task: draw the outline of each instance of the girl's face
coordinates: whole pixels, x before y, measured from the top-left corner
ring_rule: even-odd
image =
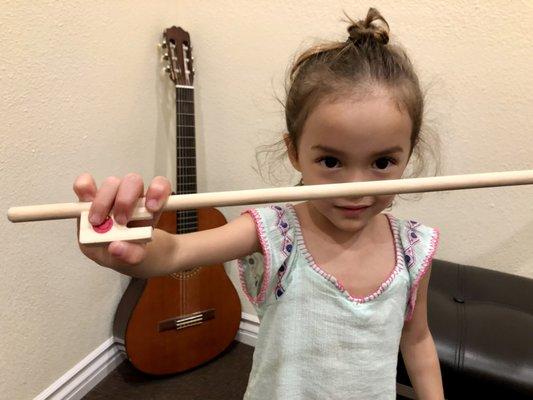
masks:
[[[409,159],[411,127],[412,123],[408,114],[399,110],[395,102],[383,91],[378,91],[372,96],[364,100],[344,99],[333,102],[322,102],[309,115],[304,125],[298,144],[297,154],[289,149],[289,156],[294,167],[301,172],[304,184],[308,185],[395,179],[401,178]],[[382,195],[347,198],[335,198],[309,201],[309,211],[325,229],[335,229],[347,232],[358,232],[374,217],[390,205],[395,195]],[[357,210],[361,205],[367,208]]]

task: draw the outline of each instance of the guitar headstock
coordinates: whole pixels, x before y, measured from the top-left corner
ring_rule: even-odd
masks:
[[[165,30],[163,34],[163,42],[161,46],[166,52],[163,57],[168,63],[165,69],[169,74],[171,80],[176,84],[189,86],[193,86],[194,74],[192,48],[189,33],[184,30],[180,27],[173,26]]]

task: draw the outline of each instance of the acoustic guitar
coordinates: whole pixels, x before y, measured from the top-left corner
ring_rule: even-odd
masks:
[[[165,375],[184,371],[207,362],[223,351],[235,338],[241,318],[241,307],[239,297],[222,264],[209,266],[201,266],[168,276],[145,279],[132,278],[117,308],[113,330],[129,360],[138,370],[154,375]],[[167,51],[163,58],[169,62],[166,69],[176,89],[177,155],[176,194],[196,193],[196,173],[194,91],[193,83],[194,75],[192,51],[189,34],[181,28],[174,26],[164,31],[162,48]],[[164,212],[156,227],[177,234],[209,229],[226,224],[224,216],[213,207],[194,210]]]

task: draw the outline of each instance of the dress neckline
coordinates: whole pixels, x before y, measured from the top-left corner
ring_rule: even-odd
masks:
[[[292,216],[295,225],[298,248],[307,261],[307,265],[320,275],[325,279],[333,284],[349,301],[357,303],[365,303],[373,300],[380,296],[391,284],[395,278],[404,266],[404,258],[401,252],[398,223],[397,219],[392,215],[388,213],[383,213],[387,218],[392,235],[395,249],[395,262],[391,272],[386,280],[382,282],[378,289],[368,295],[361,297],[354,297],[349,293],[335,276],[325,271],[315,262],[314,258],[307,248],[302,232],[300,222],[293,204],[288,203],[288,209]]]

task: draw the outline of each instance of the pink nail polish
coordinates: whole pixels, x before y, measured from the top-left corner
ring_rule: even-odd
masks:
[[[146,204],[147,208],[153,209],[157,208],[158,204],[158,201],[157,201],[153,199],[149,200]]]

